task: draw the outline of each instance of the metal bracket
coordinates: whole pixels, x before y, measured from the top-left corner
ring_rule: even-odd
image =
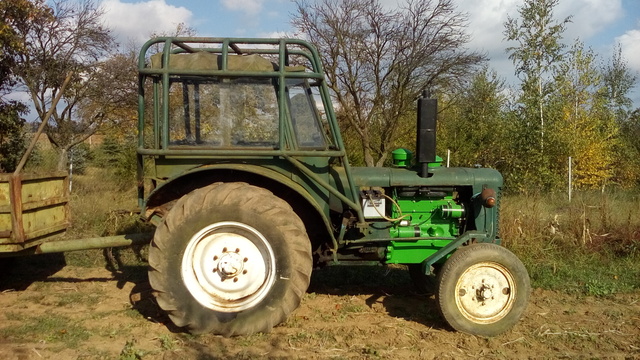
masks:
[[[486,239],[490,236],[485,232],[480,232],[468,231],[463,234],[454,240],[426,259],[422,263],[422,269],[425,274],[428,275],[431,273],[431,266],[444,257],[460,246],[464,243],[472,239],[477,239],[479,238]]]

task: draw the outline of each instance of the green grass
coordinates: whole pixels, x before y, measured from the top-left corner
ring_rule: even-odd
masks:
[[[135,340],[131,339],[133,340],[127,341],[120,354],[117,360],[141,360],[147,353],[146,351],[139,349],[135,347]]]
[[[152,229],[139,221],[136,190],[134,182],[127,188],[123,188],[118,184],[109,180],[110,169],[98,168],[89,168],[84,175],[74,175],[73,180],[73,189],[71,194],[70,209],[72,226],[68,231],[68,238],[105,236],[119,234],[150,231]]]
[[[41,340],[52,343],[60,343],[67,348],[76,348],[83,341],[87,340],[92,335],[90,331],[78,323],[64,316],[52,314],[41,315],[36,317],[29,317],[21,316],[17,319],[7,313],[7,318],[11,320],[19,320],[20,324],[3,327],[0,331],[0,336],[13,339],[25,341],[39,341]]]

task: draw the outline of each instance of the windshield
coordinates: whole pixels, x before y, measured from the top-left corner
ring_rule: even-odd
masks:
[[[171,147],[180,146],[230,147],[262,147],[275,148],[278,143],[278,107],[275,89],[271,79],[253,78],[239,78],[201,81],[197,79],[181,79],[172,81],[170,88],[169,121],[169,143]]]

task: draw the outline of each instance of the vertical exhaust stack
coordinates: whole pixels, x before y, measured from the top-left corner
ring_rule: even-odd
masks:
[[[437,106],[437,99],[431,98],[428,91],[424,89],[422,96],[418,99],[417,120],[417,136],[416,145],[417,161],[419,165],[419,176],[424,177],[428,177],[428,163],[436,162],[436,128]]]

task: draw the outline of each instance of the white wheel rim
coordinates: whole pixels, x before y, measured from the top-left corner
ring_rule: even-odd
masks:
[[[263,299],[271,288],[274,282],[276,269],[274,253],[270,245],[264,236],[254,228],[238,222],[221,222],[207,226],[192,237],[185,251],[182,261],[182,278],[186,287],[193,297],[202,305],[210,309],[221,312],[237,312],[253,307]]]
[[[510,271],[500,264],[492,262],[482,262],[474,265],[470,267],[461,275],[456,284],[455,293],[456,305],[464,317],[476,323],[483,324],[495,323],[505,317],[510,311],[513,306],[516,296],[516,290],[514,278]]]

